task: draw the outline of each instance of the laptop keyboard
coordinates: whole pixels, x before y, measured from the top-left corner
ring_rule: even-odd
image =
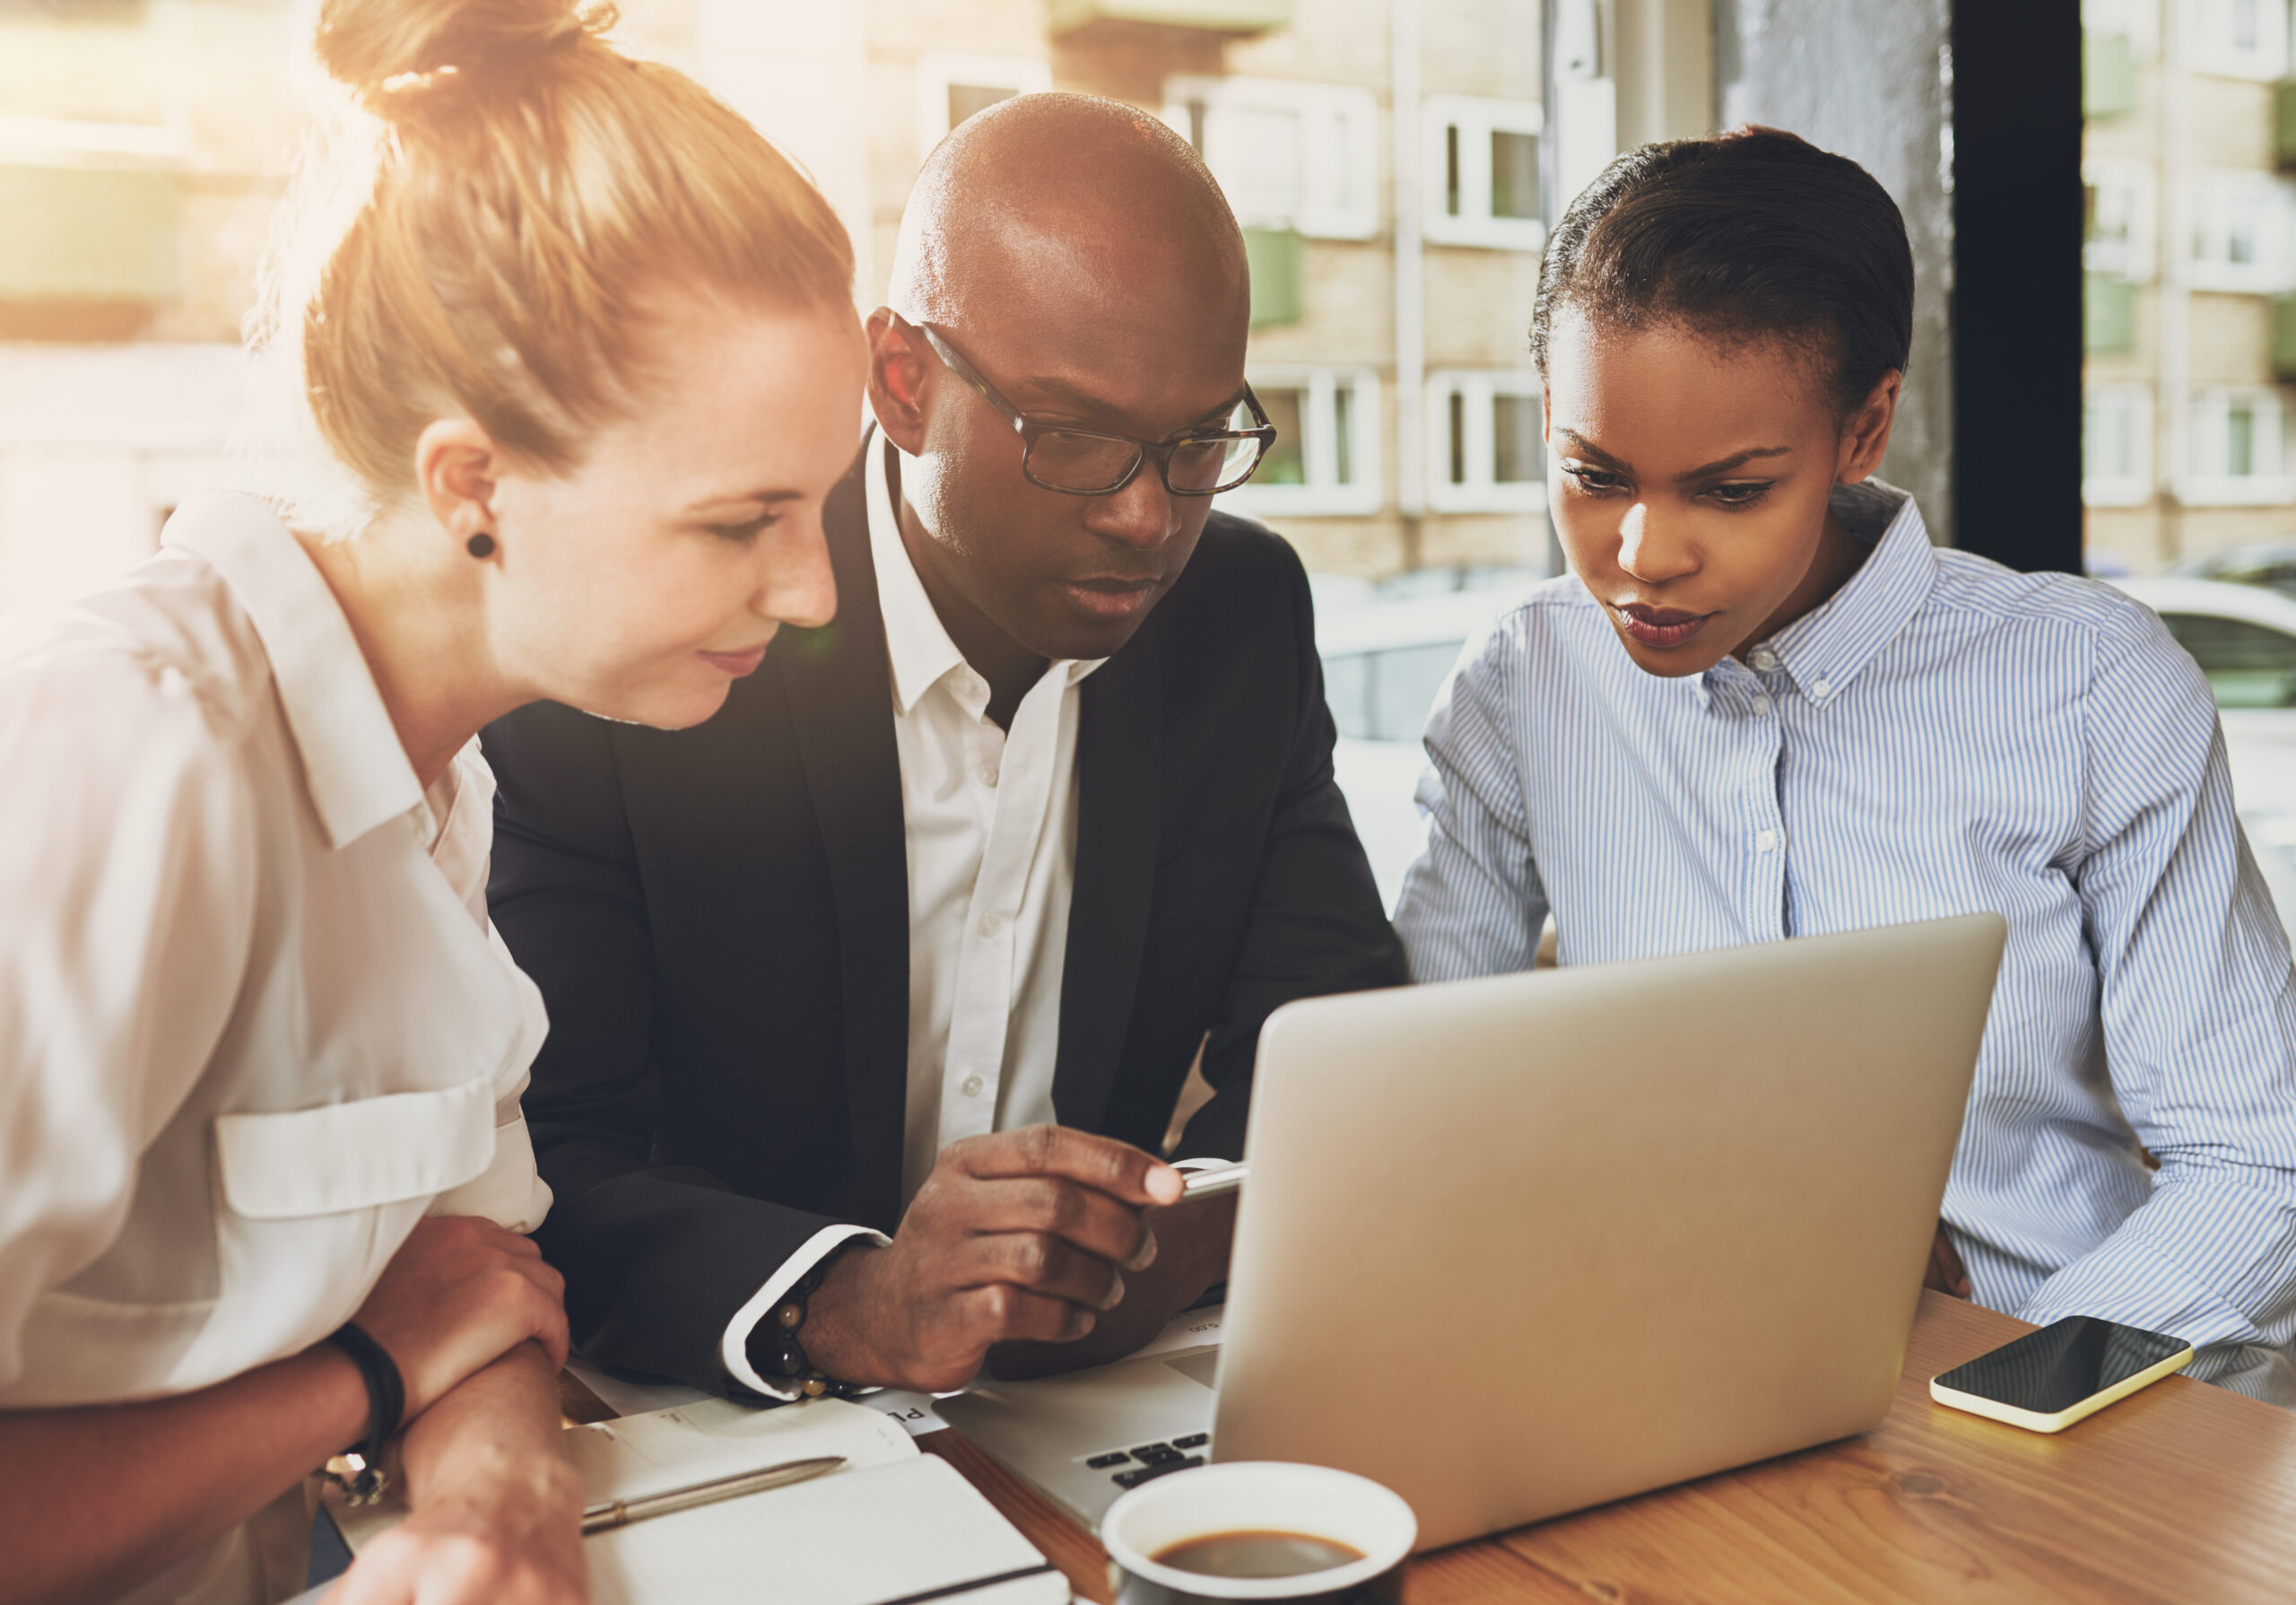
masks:
[[[1209,1434],[1197,1432],[1164,1442],[1151,1443],[1128,1449],[1110,1451],[1084,1457],[1084,1465],[1098,1471],[1124,1466],[1128,1469],[1114,1471],[1110,1480],[1122,1488],[1129,1489],[1161,1475],[1205,1464],[1205,1454],[1187,1452],[1208,1446]]]

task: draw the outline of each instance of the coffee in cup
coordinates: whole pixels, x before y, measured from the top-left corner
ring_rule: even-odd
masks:
[[[1123,1495],[1102,1519],[1101,1538],[1110,1557],[1111,1587],[1118,1605],[1223,1605],[1230,1601],[1281,1601],[1300,1605],[1386,1605],[1398,1599],[1402,1570],[1416,1538],[1416,1518],[1400,1496],[1369,1479],[1327,1468],[1285,1462],[1226,1462],[1166,1475]]]

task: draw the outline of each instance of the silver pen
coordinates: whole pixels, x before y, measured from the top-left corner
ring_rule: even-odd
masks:
[[[1187,1173],[1184,1182],[1184,1199],[1215,1196],[1239,1190],[1248,1174],[1248,1165],[1241,1161],[1214,1169],[1205,1169]]]
[[[583,1513],[582,1531],[585,1535],[622,1527],[631,1522],[798,1482],[842,1468],[848,1463],[843,1456],[827,1456],[790,1461],[763,1469],[625,1500],[616,1500],[590,1506]]]

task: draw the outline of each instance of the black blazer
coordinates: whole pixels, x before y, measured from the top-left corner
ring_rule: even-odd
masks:
[[[888,660],[857,463],[824,510],[839,608],[827,628],[786,631],[711,720],[680,733],[611,723],[550,703],[522,709],[483,734],[500,789],[490,894],[495,922],[547,999],[552,1025],[524,1102],[543,1173],[556,1199],[538,1241],[564,1275],[575,1339],[594,1359],[722,1389],[723,1329],[784,1260],[831,1221],[893,1230],[900,1209],[909,998],[906,850]],[[1054,1098],[1062,1122],[1157,1148],[1199,1044],[1214,1095],[1187,1128],[1181,1155],[1240,1155],[1257,1030],[1271,1009],[1293,998],[1403,982],[1405,965],[1332,773],[1334,728],[1324,698],[1305,573],[1292,549],[1259,525],[1213,511],[1187,568],[1126,646],[1083,685],[1077,858],[1060,1009]]]

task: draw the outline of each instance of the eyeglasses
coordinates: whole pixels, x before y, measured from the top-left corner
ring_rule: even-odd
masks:
[[[1022,471],[1030,482],[1042,488],[1071,495],[1107,495],[1121,490],[1132,481],[1144,461],[1154,458],[1166,489],[1177,496],[1201,497],[1236,488],[1250,477],[1275,441],[1278,432],[1247,385],[1239,410],[1248,409],[1252,427],[1190,431],[1161,442],[1031,420],[1011,405],[931,325],[917,325],[944,363],[997,410],[1023,441]]]

